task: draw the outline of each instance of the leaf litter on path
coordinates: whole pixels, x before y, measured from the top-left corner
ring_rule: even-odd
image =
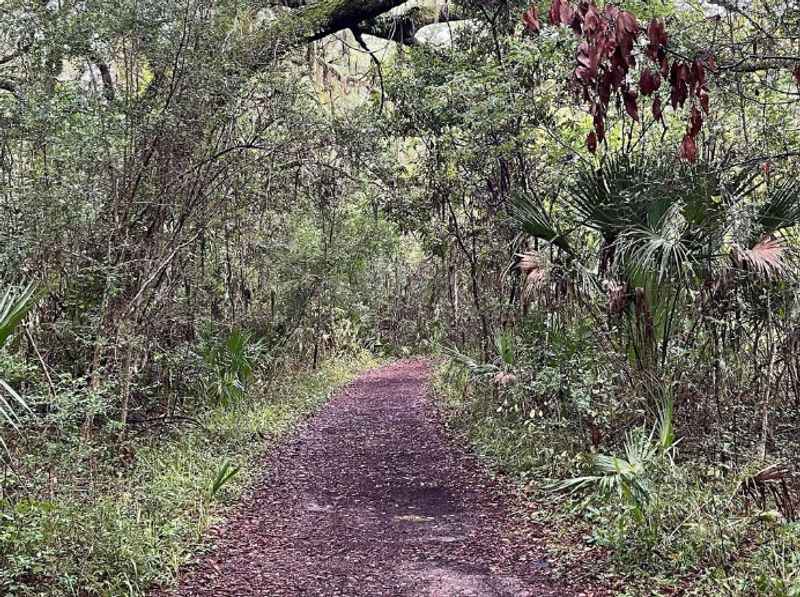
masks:
[[[579,594],[551,581],[543,548],[530,540],[530,523],[513,517],[513,497],[476,465],[474,459],[449,443],[428,402],[430,367],[425,360],[405,360],[366,373],[338,394],[321,412],[265,460],[265,473],[225,522],[210,532],[211,550],[183,570],[178,588],[154,595],[234,597],[329,596],[417,596],[432,597],[479,596],[514,597]]]

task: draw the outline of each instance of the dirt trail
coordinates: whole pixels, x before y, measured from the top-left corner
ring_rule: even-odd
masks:
[[[272,454],[266,464],[268,472],[225,524],[212,532],[212,551],[184,571],[179,589],[173,595],[223,597],[324,595],[359,596],[502,596],[563,595],[575,593],[552,586],[546,578],[547,565],[540,548],[524,537],[531,531],[512,518],[512,501],[466,455],[448,443],[426,399],[430,370],[425,361],[404,361],[366,373],[338,395],[292,439]]]

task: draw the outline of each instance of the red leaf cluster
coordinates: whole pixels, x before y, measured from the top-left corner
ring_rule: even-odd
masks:
[[[540,33],[541,26],[538,13],[538,8],[533,3],[523,15],[523,22],[528,30],[536,34]]]
[[[694,162],[697,157],[698,151],[696,143],[692,135],[686,134],[681,144],[679,152],[680,157],[690,162]]]
[[[653,18],[647,26],[646,33],[649,43],[645,49],[645,53],[652,61],[658,65],[662,75],[666,76],[669,69],[668,64],[666,50],[668,39],[663,23]]]
[[[595,131],[590,131],[589,135],[588,133],[586,144],[589,151],[594,154],[597,148],[597,136]]]
[[[581,39],[576,55],[577,63],[574,73],[574,79],[584,99],[589,103],[595,129],[587,138],[587,146],[592,153],[605,138],[605,120],[612,97],[618,97],[628,115],[639,122],[639,95],[652,98],[652,116],[663,124],[663,106],[659,91],[664,80],[668,81],[670,103],[673,109],[684,108],[688,101],[691,106],[688,128],[679,153],[685,160],[694,161],[697,156],[696,138],[702,129],[704,118],[702,112],[709,113],[709,97],[705,72],[716,68],[713,57],[697,58],[690,63],[683,61],[670,61],[667,53],[668,37],[663,22],[653,18],[645,28],[641,26],[633,14],[608,3],[600,9],[593,0],[580,0],[575,7],[569,0],[553,0],[548,13],[548,21],[555,26],[569,26]],[[641,70],[637,91],[629,81],[630,70],[636,66],[635,46],[643,32],[646,41],[643,53],[654,65]],[[534,22],[538,25],[538,17],[533,6],[524,17],[525,23]],[[800,66],[793,73],[800,85]]]
[[[702,116],[700,112],[697,108],[693,106],[691,112],[688,135],[695,139],[699,133],[701,129],[703,124],[703,120]]]
[[[622,95],[626,112],[631,118],[637,122],[639,121],[637,101],[638,93],[628,88],[622,90]]]
[[[553,25],[557,25],[572,26],[572,22],[575,17],[575,12],[570,4],[567,0],[554,0],[548,13],[549,22]]]
[[[642,72],[640,77],[639,88],[643,96],[650,96],[661,87],[661,77],[659,73],[654,71],[649,68],[645,68]]]
[[[652,108],[652,113],[654,120],[663,122],[663,110],[661,100],[659,96],[656,96],[653,101]]]
[[[797,65],[793,71],[793,76],[798,85],[800,86],[800,65]]]
[[[574,71],[574,76],[586,100],[591,104],[594,126],[593,134],[587,138],[587,146],[592,151],[596,150],[597,143],[605,140],[605,118],[613,95],[621,94],[627,114],[639,121],[638,93],[626,83],[627,74],[636,63],[633,51],[635,43],[640,34],[640,28],[635,15],[609,4],[600,9],[591,1],[582,1],[574,8],[568,0],[553,0],[548,14],[550,23],[557,26],[570,26],[582,39],[577,51],[577,65]]]
[[[688,66],[684,63],[678,62],[674,62],[670,70],[669,79],[671,93],[670,94],[670,103],[675,111],[679,106],[683,107],[689,95],[689,85],[688,83],[691,72]]]

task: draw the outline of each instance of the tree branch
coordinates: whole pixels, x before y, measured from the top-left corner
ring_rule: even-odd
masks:
[[[786,56],[767,56],[763,57],[757,56],[742,57],[738,62],[728,64],[720,65],[718,70],[742,73],[750,73],[778,69],[792,68],[800,63],[800,56],[796,57]]]
[[[363,38],[362,34],[358,28],[353,28],[352,32],[356,41],[357,41],[364,51],[368,53],[377,70],[381,87],[381,98],[378,113],[382,113],[385,101],[385,90],[382,69],[381,63],[370,49]]]
[[[317,40],[345,29],[349,29],[385,13],[392,9],[404,4],[407,0],[319,0],[319,2],[289,13],[290,18],[297,23],[300,37],[296,42]]]
[[[11,93],[19,102],[24,102],[24,96],[20,90],[18,86],[14,81],[7,79],[0,79],[0,91],[5,91]]]
[[[308,4],[307,0],[270,0],[269,5],[275,7],[279,7],[290,8],[294,9],[302,7]]]
[[[99,70],[103,86],[104,95],[109,102],[113,101],[115,97],[115,92],[113,80],[110,69],[107,63],[100,59],[99,55],[94,52],[91,52],[88,57],[89,59]]]
[[[259,31],[242,39],[234,53],[238,54],[236,60],[241,69],[238,75],[250,75],[260,72],[268,65],[291,49],[305,43],[318,40],[343,30],[355,28],[361,23],[383,14],[405,3],[407,0],[318,0],[311,4],[305,4],[294,10],[283,12],[263,26]]]
[[[763,34],[769,38],[774,39],[774,37],[737,5],[736,2],[732,2],[729,0],[707,0],[711,4],[720,7],[730,12],[738,14],[747,20],[751,25],[757,29]]]
[[[445,6],[438,11],[415,7],[403,14],[397,15],[383,16],[365,21],[359,28],[362,33],[396,42],[405,45],[413,45],[417,43],[415,36],[420,29],[426,26],[439,23],[463,20],[468,17],[451,7]]]

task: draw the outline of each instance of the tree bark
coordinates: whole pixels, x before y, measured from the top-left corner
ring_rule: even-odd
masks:
[[[366,20],[358,27],[362,33],[385,39],[406,45],[416,45],[415,35],[423,27],[437,23],[443,23],[463,20],[468,17],[446,4],[440,10],[436,10],[414,7],[404,14],[383,16]]]

